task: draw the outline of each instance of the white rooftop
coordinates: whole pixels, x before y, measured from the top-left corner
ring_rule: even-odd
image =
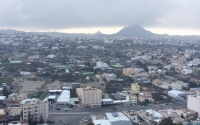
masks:
[[[169,90],[171,91],[167,91],[176,95],[181,94],[186,94],[184,92],[177,90]]]
[[[0,96],[0,100],[2,100],[6,98],[6,96]]]
[[[113,99],[102,99],[102,101],[113,101]]]
[[[49,90],[49,92],[62,92],[62,90]]]
[[[119,100],[115,100],[112,102],[117,103],[121,103],[123,102]]]
[[[93,120],[94,125],[113,125],[107,120]]]
[[[55,95],[52,95],[48,96],[48,99],[55,99],[57,97]]]
[[[68,90],[63,90],[60,96],[58,97],[57,102],[61,103],[64,102],[70,102],[70,91]]]
[[[110,122],[114,122],[122,120],[123,121],[130,121],[128,117],[127,117],[121,112],[117,112],[113,113],[106,113],[106,116],[109,121]]]
[[[163,115],[162,115],[156,111],[151,109],[147,109],[146,112],[152,115],[156,118],[158,119],[162,119],[163,117]]]

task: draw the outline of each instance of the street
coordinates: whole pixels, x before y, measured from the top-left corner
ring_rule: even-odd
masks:
[[[61,110],[59,110],[53,109],[49,110],[49,119],[55,122],[56,125],[62,125],[61,120],[70,125],[78,125],[82,118],[87,117],[93,114],[103,114],[107,112],[110,112],[111,107],[107,107],[93,108],[83,108],[82,111],[79,107],[75,107],[74,110],[70,111],[63,111],[64,107],[65,108],[67,107],[64,105],[59,107],[61,107]],[[149,106],[133,105],[135,106],[116,106],[117,112],[131,110],[139,110],[152,109],[156,110],[167,109],[177,109],[186,108],[186,104],[182,103],[175,103],[173,104],[153,104],[149,104]]]

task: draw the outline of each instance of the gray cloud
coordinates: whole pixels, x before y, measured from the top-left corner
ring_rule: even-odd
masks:
[[[0,27],[12,27],[25,28],[56,29],[72,28],[89,27],[96,27],[119,26],[128,26],[134,24],[139,24],[143,26],[150,27],[160,27],[175,28],[200,29],[200,1],[198,0],[133,0],[75,0],[22,0],[0,0],[0,9],[1,7],[0,16]]]

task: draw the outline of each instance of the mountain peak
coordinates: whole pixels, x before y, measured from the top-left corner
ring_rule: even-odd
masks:
[[[97,35],[102,34],[100,31],[97,31],[95,34]]]
[[[115,35],[119,36],[130,37],[150,37],[155,36],[155,34],[151,32],[146,30],[141,26],[138,24],[134,25],[128,27],[125,27],[115,34]]]

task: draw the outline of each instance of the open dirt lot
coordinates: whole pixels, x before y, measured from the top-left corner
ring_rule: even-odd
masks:
[[[31,94],[36,92],[40,89],[38,88],[42,88],[40,87],[45,83],[42,81],[31,81],[25,80],[20,82],[19,83],[18,81],[17,86],[21,86],[22,87],[19,91],[19,93]]]
[[[43,88],[40,89],[42,90],[46,90],[44,91],[49,90],[54,90],[61,89],[61,83],[58,81],[53,81],[55,82],[47,83],[45,84]]]

